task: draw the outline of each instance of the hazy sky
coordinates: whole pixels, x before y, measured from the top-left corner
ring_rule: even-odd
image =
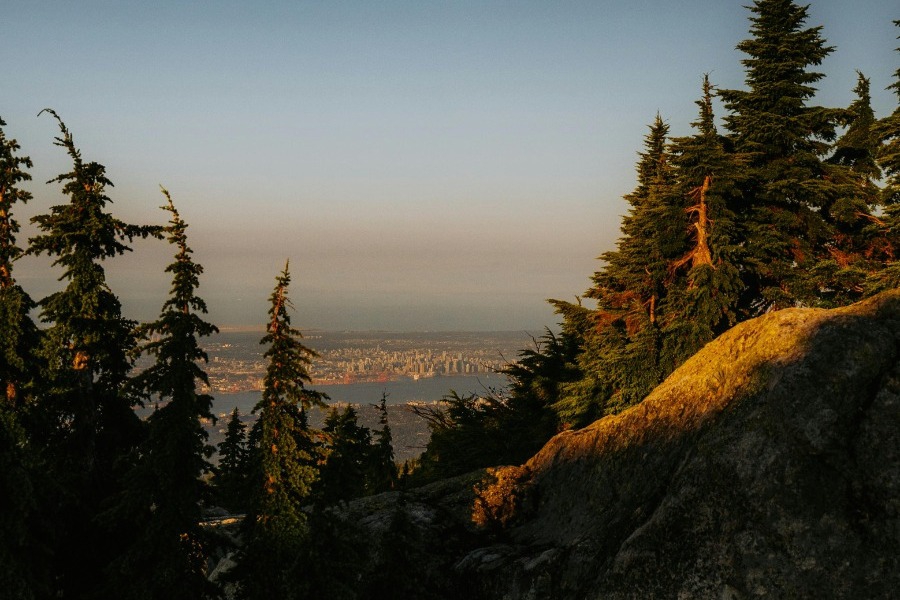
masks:
[[[164,223],[158,184],[168,187],[187,222],[196,259],[207,269],[199,288],[219,326],[264,323],[267,297],[286,258],[291,258],[296,325],[302,328],[420,330],[533,328],[556,323],[545,298],[572,298],[586,289],[598,255],[614,246],[646,126],[659,110],[677,136],[688,133],[705,71],[719,87],[743,87],[743,71],[735,44],[748,36],[747,0],[469,1],[246,2],[5,0],[3,4],[0,115],[34,162],[33,201],[16,212],[22,222],[64,201],[57,184],[42,183],[70,167],[63,150],[52,145],[56,123],[38,110],[52,106],[66,122],[85,158],[107,165],[115,216],[138,223]],[[813,0],[808,25],[824,25],[824,36],[836,49],[822,67],[819,103],[847,106],[858,68],[872,79],[875,112],[883,117],[896,107],[896,97],[884,91],[900,61],[893,19],[900,18],[897,0]],[[166,296],[171,248],[163,242],[140,242],[131,256],[107,262],[108,276],[129,317],[153,319]],[[60,286],[46,260],[29,258],[18,262],[15,276],[38,299]]]

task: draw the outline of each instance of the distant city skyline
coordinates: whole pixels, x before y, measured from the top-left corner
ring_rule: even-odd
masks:
[[[0,110],[8,133],[34,161],[31,203],[16,207],[22,245],[34,232],[27,219],[65,201],[57,185],[43,182],[70,168],[66,155],[51,142],[58,133],[55,122],[37,111],[52,106],[66,122],[86,160],[104,163],[113,182],[111,212],[126,221],[163,224],[159,183],[168,188],[188,225],[189,242],[205,271],[199,292],[210,306],[210,320],[221,326],[262,326],[274,277],[290,257],[295,324],[302,329],[419,331],[536,329],[557,322],[546,298],[572,299],[586,290],[600,254],[614,247],[646,127],[659,111],[676,135],[689,134],[704,72],[721,88],[743,88],[742,57],[734,46],[750,35],[746,0],[499,2],[287,2],[145,3],[86,0],[78,2],[14,1],[4,6],[6,58],[0,65],[5,91]],[[885,89],[899,63],[896,0],[811,0],[809,26],[823,25],[823,36],[835,49],[822,66],[817,103],[839,107],[851,103],[857,68],[870,78],[876,115],[883,118],[896,107],[896,97]],[[106,261],[109,283],[131,318],[153,319],[166,297],[172,249],[162,242],[139,241],[132,255]],[[14,276],[37,299],[58,289],[60,272],[44,256],[18,261]]]

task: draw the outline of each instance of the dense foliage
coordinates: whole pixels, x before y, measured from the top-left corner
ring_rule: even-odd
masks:
[[[235,406],[228,420],[224,441],[218,445],[219,464],[216,470],[216,477],[217,501],[223,506],[236,513],[242,512],[246,509],[245,502],[247,494],[249,449],[247,443],[247,427],[241,419],[239,410]]]
[[[249,503],[245,529],[246,543],[241,555],[240,584],[248,598],[290,598],[295,592],[291,573],[309,535],[306,515],[302,505],[308,501],[317,478],[320,449],[317,432],[309,426],[307,414],[311,407],[324,407],[323,396],[304,387],[310,380],[307,367],[316,353],[301,343],[301,333],[290,324],[288,290],[290,275],[286,264],[271,295],[267,333],[259,343],[269,346],[264,355],[268,360],[262,397],[254,409],[260,413],[255,426],[249,464]]]
[[[246,598],[331,598],[422,597],[441,586],[413,570],[426,558],[409,553],[404,542],[418,535],[403,505],[406,487],[492,465],[523,462],[560,428],[577,427],[635,404],[698,349],[737,322],[786,306],[841,306],[900,283],[900,107],[880,120],[871,108],[870,79],[859,73],[851,105],[839,108],[814,106],[818,66],[831,52],[819,27],[806,27],[807,9],[788,0],[756,0],[750,7],[750,37],[737,46],[744,53],[745,89],[719,90],[704,76],[692,134],[671,139],[667,122],[657,114],[649,126],[617,246],[604,252],[582,300],[552,302],[562,319],[559,333],[548,331],[505,369],[510,388],[469,395],[450,394],[438,409],[420,409],[433,434],[424,455],[398,475],[384,396],[379,404],[380,430],[361,427],[355,407],[331,410],[321,431],[310,426],[310,410],[324,408],[326,397],[308,387],[312,351],[291,324],[287,265],[271,293],[264,347],[267,368],[255,423],[249,432],[236,411],[230,417],[216,468],[202,422],[213,420],[201,339],[218,331],[203,319],[207,306],[197,294],[202,267],[193,260],[183,221],[165,190],[170,221],[165,227],[124,223],[109,212],[111,182],[102,164],[84,160],[67,127],[52,110],[71,169],[48,182],[60,184],[66,201],[31,219],[38,232],[24,249],[17,245],[16,205],[27,202],[30,161],[0,127],[0,592],[14,598],[198,598],[219,596],[222,580],[238,586]],[[106,279],[104,264],[127,252],[136,238],[167,238],[175,250],[170,293],[157,320],[143,326],[123,316],[122,305]],[[399,489],[400,504],[382,539],[371,542],[338,516],[337,508],[358,497]],[[14,263],[23,253],[48,256],[61,271],[62,289],[34,302],[14,278]],[[214,504],[245,516],[237,545],[212,535],[203,521]],[[211,582],[209,572],[215,553],[230,552],[238,564],[228,575]],[[143,421],[134,409],[149,402],[158,408]],[[716,96],[724,105],[720,132],[713,111]],[[153,363],[139,373],[133,367],[141,354]],[[900,68],[889,88],[900,98]]]

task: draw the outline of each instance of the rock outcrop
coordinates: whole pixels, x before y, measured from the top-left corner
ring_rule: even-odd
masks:
[[[900,292],[889,292],[852,306],[834,310],[790,309],[768,314],[732,328],[685,363],[639,405],[580,430],[559,434],[524,465],[489,470],[473,488],[471,477],[410,493],[405,500],[434,568],[442,568],[445,584],[471,598],[844,598],[894,598],[900,588]],[[353,503],[346,513],[378,539],[386,529],[387,508],[395,498],[387,495]],[[444,548],[441,539],[454,540]]]

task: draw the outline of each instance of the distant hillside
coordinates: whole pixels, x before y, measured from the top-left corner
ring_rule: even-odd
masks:
[[[523,466],[493,469],[409,492],[403,498],[404,511],[417,533],[406,535],[407,542],[419,545],[422,572],[408,575],[435,588],[435,597],[454,597],[448,590],[470,589],[469,598],[892,598],[900,585],[900,291],[891,291],[846,308],[831,310],[791,309],[771,313],[737,326],[706,346],[635,407],[579,430],[560,433]],[[393,493],[352,502],[345,516],[368,528],[374,540],[387,533],[398,495]]]

